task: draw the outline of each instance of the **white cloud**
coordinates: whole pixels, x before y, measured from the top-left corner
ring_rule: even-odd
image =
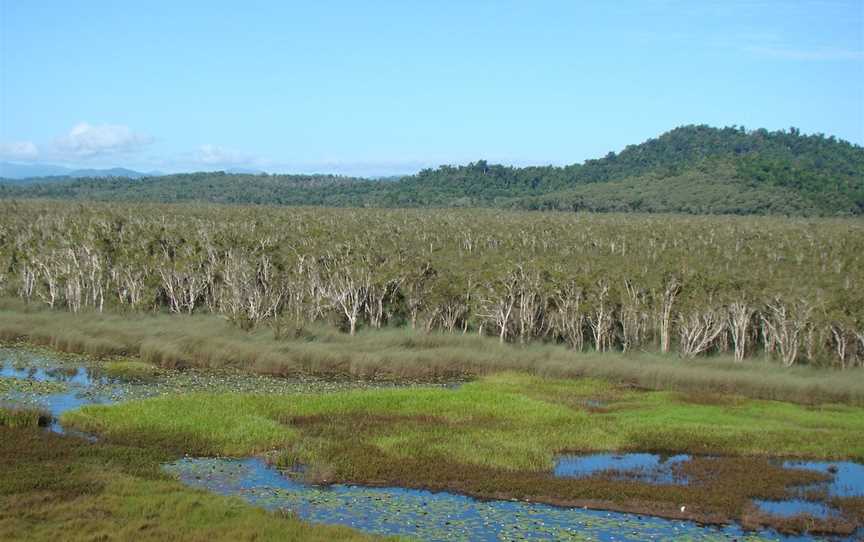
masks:
[[[27,141],[20,141],[22,142],[0,143],[0,158],[11,160],[35,160],[39,155],[39,151],[37,147],[33,142]]]
[[[114,154],[129,153],[139,150],[153,142],[152,137],[133,132],[128,126],[106,124],[92,125],[86,122],[81,122],[74,126],[68,134],[55,139],[55,147],[60,154],[76,158],[88,158]]]

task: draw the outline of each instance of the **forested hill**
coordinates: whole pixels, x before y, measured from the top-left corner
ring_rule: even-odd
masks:
[[[864,215],[864,148],[824,135],[804,135],[794,128],[787,131],[747,130],[738,127],[714,128],[702,125],[680,127],[647,141],[584,163],[562,167],[507,167],[479,161],[465,166],[443,166],[390,182],[324,175],[255,175],[212,173],[173,175],[143,179],[85,179],[26,185],[0,184],[0,198],[50,198],[172,202],[185,201],[295,205],[409,207],[444,207],[489,206],[529,209],[709,213],[811,215]]]

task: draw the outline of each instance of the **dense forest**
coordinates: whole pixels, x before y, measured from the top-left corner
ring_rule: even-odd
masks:
[[[858,219],[830,219],[599,215],[481,210],[340,209],[0,201],[0,295],[18,297],[35,306],[67,311],[115,311],[219,314],[243,329],[270,326],[277,337],[317,322],[328,322],[351,334],[361,327],[408,326],[433,332],[489,335],[507,343],[549,342],[565,344],[575,350],[676,352],[686,359],[725,353],[737,360],[766,355],[788,366],[802,363],[846,367],[864,364],[864,225]]]
[[[0,182],[0,198],[41,198],[149,202],[202,202],[235,204],[306,205],[347,207],[494,207],[535,210],[668,212],[700,214],[780,214],[800,216],[844,216],[864,214],[864,148],[829,136],[801,134],[796,128],[785,131],[749,130],[739,127],[714,128],[702,125],[679,127],[656,138],[595,160],[563,167],[507,167],[479,161],[463,166],[444,166],[388,182],[327,175],[288,175],[204,173],[170,175],[139,180],[124,178],[90,178],[21,183]]]

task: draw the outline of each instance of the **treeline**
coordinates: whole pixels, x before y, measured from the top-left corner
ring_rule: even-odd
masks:
[[[779,214],[797,216],[859,215],[864,213],[864,148],[824,135],[804,135],[794,128],[787,131],[747,130],[741,127],[684,126],[600,159],[563,167],[507,167],[480,161],[462,166],[443,166],[389,182],[323,175],[256,175],[213,173],[173,175],[138,180],[114,178],[28,184],[0,183],[0,198],[42,198],[173,203],[191,201],[232,204],[311,205],[342,207],[495,207],[540,210],[714,214]]]
[[[362,327],[405,326],[448,333],[478,333],[517,343],[540,341],[564,343],[577,350],[674,351],[686,358],[726,353],[738,360],[765,354],[789,366],[800,363],[846,368],[864,363],[864,224],[858,221],[515,213],[496,211],[341,210],[131,205],[92,205],[8,201],[0,205],[0,292],[40,306],[69,311],[151,311],[181,314],[217,313],[245,330],[269,325],[278,338],[314,322],[330,322],[351,333]]]

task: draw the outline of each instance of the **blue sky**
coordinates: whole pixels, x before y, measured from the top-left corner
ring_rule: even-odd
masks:
[[[477,1],[260,2],[129,2],[0,0],[0,160],[53,163],[90,167],[119,166],[170,171],[247,167],[273,171],[382,175],[412,172],[422,167],[484,159],[511,164],[566,164],[604,155],[683,124],[739,125],[777,129],[794,126],[864,144],[864,0],[840,1],[562,1],[485,2]]]

